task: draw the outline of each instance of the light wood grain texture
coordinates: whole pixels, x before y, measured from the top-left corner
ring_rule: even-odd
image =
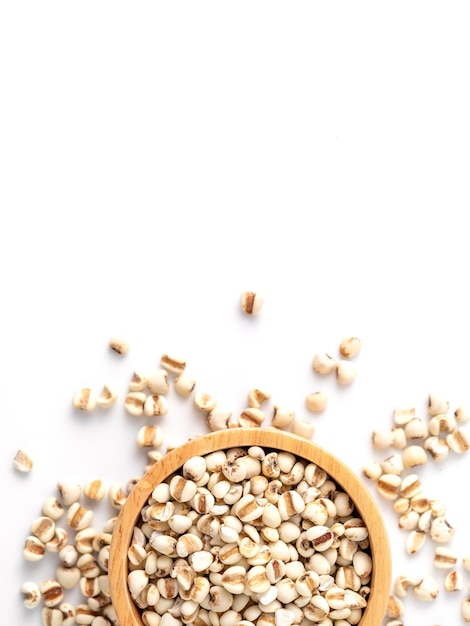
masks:
[[[249,429],[236,428],[212,433],[200,437],[183,445],[167,454],[161,461],[149,470],[133,489],[119,514],[111,541],[109,564],[109,577],[113,604],[121,626],[143,626],[139,612],[129,594],[127,583],[128,568],[127,553],[140,512],[154,488],[182,466],[185,461],[193,456],[204,455],[216,450],[239,446],[257,445],[278,450],[285,450],[314,463],[323,468],[336,483],[350,496],[369,531],[370,547],[373,563],[373,568],[370,585],[371,590],[360,626],[379,626],[383,618],[385,608],[390,591],[391,575],[391,555],[387,532],[380,511],[368,490],[356,474],[336,457],[324,449],[313,443],[291,434],[276,430],[255,428]]]

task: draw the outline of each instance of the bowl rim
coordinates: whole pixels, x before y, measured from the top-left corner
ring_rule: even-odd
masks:
[[[376,502],[368,488],[355,472],[336,456],[318,444],[291,433],[272,428],[234,428],[201,435],[168,452],[161,460],[150,468],[134,486],[118,514],[111,538],[108,573],[112,603],[121,626],[143,626],[140,612],[131,597],[127,583],[128,566],[127,553],[140,512],[156,485],[181,468],[185,461],[194,456],[204,456],[212,452],[237,447],[259,446],[268,449],[287,451],[322,468],[335,483],[350,496],[360,517],[367,526],[369,533],[370,551],[373,564],[367,605],[358,626],[378,626],[382,621],[390,592],[392,561],[389,538],[382,515]]]

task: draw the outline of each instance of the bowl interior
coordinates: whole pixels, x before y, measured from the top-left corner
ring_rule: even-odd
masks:
[[[339,459],[326,450],[311,442],[289,433],[273,429],[251,428],[235,428],[211,433],[192,440],[167,454],[142,477],[132,490],[119,514],[113,534],[110,548],[109,575],[112,601],[121,626],[144,626],[141,617],[128,589],[128,549],[141,511],[155,487],[182,467],[187,460],[195,456],[203,456],[212,452],[237,447],[259,446],[263,448],[289,452],[322,468],[339,487],[349,495],[369,532],[369,548],[373,565],[370,583],[370,593],[359,626],[377,626],[381,623],[390,591],[391,575],[391,552],[385,525],[377,504],[366,487],[356,474]]]

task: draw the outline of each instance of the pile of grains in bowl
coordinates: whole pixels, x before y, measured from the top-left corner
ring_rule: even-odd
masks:
[[[252,446],[232,448],[189,459],[180,470],[155,487],[140,515],[128,553],[128,584],[132,598],[139,609],[145,626],[179,626],[185,624],[234,626],[240,622],[245,626],[287,626],[305,623],[331,623],[344,619],[349,624],[358,624],[366,607],[372,566],[367,529],[350,499],[320,467],[291,453]]]

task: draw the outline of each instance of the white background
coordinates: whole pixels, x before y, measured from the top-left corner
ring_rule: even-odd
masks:
[[[126,414],[120,402],[112,410],[77,415],[70,400],[80,386],[116,383],[122,400],[134,368],[149,371],[165,352],[185,358],[199,388],[213,394],[236,414],[245,408],[247,391],[255,385],[270,389],[273,400],[266,405],[267,423],[274,403],[293,408],[299,416],[316,422],[315,439],[360,472],[364,460],[377,457],[369,441],[372,428],[390,425],[393,408],[412,405],[423,418],[430,391],[449,399],[452,408],[469,402],[469,239],[470,51],[468,3],[319,3],[233,2],[229,3],[3,2],[0,9],[0,163],[1,167],[0,282],[0,429],[2,508],[2,621],[27,626],[41,623],[40,612],[24,610],[19,588],[23,580],[53,577],[55,562],[51,554],[38,565],[22,561],[23,542],[46,497],[56,493],[56,482],[67,475],[125,482],[143,471],[145,452],[137,448],[134,436],[143,422]],[[408,557],[390,505],[378,498],[393,544],[395,575],[404,571],[433,574],[441,583],[440,598],[428,605],[406,598],[405,623],[420,626],[457,624],[470,575],[462,569],[466,588],[453,596],[442,590],[443,572],[433,569],[430,541],[418,556]],[[421,475],[427,496],[444,498],[456,536],[452,544],[459,556],[470,551],[467,514],[469,457],[455,455],[443,465],[428,465]],[[313,373],[310,363],[316,350],[338,351],[339,341],[349,333],[363,339],[356,382],[346,388]],[[160,420],[167,445],[205,431],[204,419],[191,405],[171,396],[169,414]],[[261,314],[254,319],[240,314],[239,296],[244,289],[256,290],[266,298]],[[304,405],[305,394],[323,388],[329,395],[328,409],[320,416],[309,415]],[[35,469],[26,476],[14,472],[11,459],[22,446],[31,452]],[[130,339],[130,353],[121,359],[108,350],[107,341],[116,332]],[[105,503],[96,520],[115,514]]]

